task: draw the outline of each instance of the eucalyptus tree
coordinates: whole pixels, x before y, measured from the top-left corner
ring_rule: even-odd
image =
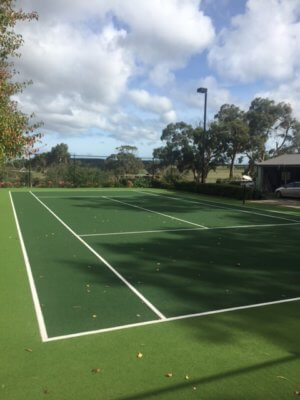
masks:
[[[229,178],[232,179],[233,177],[233,171],[234,165],[237,155],[244,153],[248,147],[249,143],[249,129],[247,123],[245,119],[245,113],[238,107],[232,104],[225,104],[221,106],[219,111],[215,116],[215,120],[217,121],[219,128],[222,131],[226,145],[226,154],[230,161],[230,165]]]

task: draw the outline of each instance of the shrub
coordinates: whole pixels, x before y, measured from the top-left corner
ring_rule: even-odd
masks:
[[[161,188],[182,190],[190,192],[199,193],[216,196],[220,196],[233,198],[238,199],[243,199],[245,194],[245,199],[259,199],[263,197],[260,191],[250,188],[245,188],[239,185],[233,185],[216,183],[197,184],[194,182],[184,182],[186,181],[177,182],[173,185],[165,184],[160,181],[155,180],[152,186]]]

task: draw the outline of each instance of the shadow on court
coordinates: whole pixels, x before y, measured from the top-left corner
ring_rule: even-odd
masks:
[[[173,393],[175,399],[179,391],[186,389],[190,391],[193,387],[198,388],[199,393],[204,386],[202,385],[214,383],[224,379],[233,378],[237,378],[244,374],[248,374],[252,372],[257,372],[260,370],[265,370],[271,367],[278,366],[291,362],[299,360],[299,354],[294,354],[289,356],[283,357],[279,359],[269,361],[243,368],[235,369],[208,376],[202,378],[189,380],[188,382],[178,384],[164,388],[156,390],[139,393],[135,395],[124,396],[119,398],[119,400],[136,400],[145,399],[158,398],[163,395]],[[240,393],[235,396],[234,392],[230,397],[225,397],[220,393],[213,397],[208,397],[211,399],[217,399],[221,398],[227,400],[240,399]],[[248,398],[246,392],[245,394],[245,398]],[[199,389],[199,385],[201,385],[200,391]],[[267,393],[264,394],[267,396]]]

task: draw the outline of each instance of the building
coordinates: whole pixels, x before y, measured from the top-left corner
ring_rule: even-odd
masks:
[[[262,162],[256,163],[257,168],[257,172],[256,187],[261,190],[265,192],[273,192],[278,187],[287,183],[295,181],[300,181],[300,154],[285,154]]]

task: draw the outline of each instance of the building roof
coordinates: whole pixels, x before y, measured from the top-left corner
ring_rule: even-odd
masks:
[[[285,154],[277,157],[260,162],[256,163],[256,165],[261,166],[281,166],[285,165],[292,166],[299,166],[300,168],[300,154]]]

